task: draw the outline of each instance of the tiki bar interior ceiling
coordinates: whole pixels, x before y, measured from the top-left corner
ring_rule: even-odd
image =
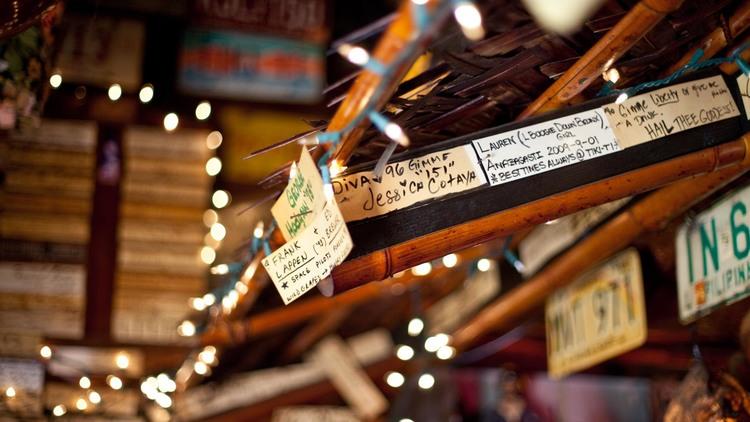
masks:
[[[0,421],[138,421],[407,422],[750,421],[750,0],[0,0]]]

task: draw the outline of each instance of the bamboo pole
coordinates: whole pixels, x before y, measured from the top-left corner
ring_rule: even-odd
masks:
[[[744,140],[740,139],[649,166],[563,192],[507,210],[441,230],[344,262],[333,270],[334,292],[338,293],[372,281],[382,280],[393,274],[424,262],[439,258],[446,254],[512,234],[516,232],[577,211],[651,190],[686,177],[708,172],[744,160],[747,146]]]
[[[429,276],[417,276],[409,272],[391,278],[381,283],[370,283],[353,290],[331,297],[315,297],[281,308],[276,308],[248,318],[243,321],[229,321],[209,327],[200,338],[202,344],[218,346],[244,341],[249,338],[256,337],[284,329],[309,320],[336,308],[351,307],[387,295],[394,295],[401,294],[411,288],[424,283],[428,283],[433,279],[444,276],[452,270],[442,267],[433,269]],[[465,251],[459,256],[460,266],[489,255],[494,244],[485,244]]]
[[[679,8],[684,0],[643,0],[638,3],[604,36],[593,46],[570,68],[547,89],[519,115],[518,119],[523,119],[532,115],[558,108],[568,102],[585,89],[608,68],[614,63],[669,13]]]
[[[688,51],[676,62],[661,74],[665,76],[670,75],[689,62],[697,50],[702,48],[705,58],[713,57],[726,47],[738,36],[750,27],[750,1],[746,0],[739,6],[728,20],[726,26],[719,26],[707,35],[696,45]]]
[[[487,332],[506,329],[543,304],[547,296],[557,289],[572,282],[586,270],[625,248],[642,233],[660,229],[701,200],[740,176],[750,168],[750,154],[745,153],[740,161],[707,174],[683,180],[665,187],[651,194],[614,218],[552,262],[536,276],[510,291],[488,306],[477,316],[453,334],[453,346],[460,350],[464,350],[480,339]],[[733,144],[742,143],[746,152],[750,146],[750,135],[745,135]]]

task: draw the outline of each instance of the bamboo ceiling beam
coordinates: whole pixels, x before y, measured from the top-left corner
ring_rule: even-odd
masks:
[[[382,280],[393,274],[425,262],[440,258],[446,254],[510,235],[516,232],[577,211],[651,190],[686,177],[708,172],[743,160],[746,152],[745,142],[740,139],[635,170],[582,186],[447,228],[430,233],[344,262],[332,271],[335,292],[341,292],[372,281]]]
[[[344,306],[346,307],[335,308],[324,314],[316,318],[306,327],[292,338],[292,339],[284,348],[284,350],[279,360],[281,364],[287,364],[294,361],[305,352],[309,350],[320,340],[329,334],[337,330],[340,326],[351,314],[353,310],[353,306]]]
[[[532,115],[559,108],[584,90],[634,45],[668,14],[678,9],[684,0],[643,0],[638,3],[609,31],[576,62],[519,115],[518,119],[523,119]]]
[[[359,288],[333,297],[315,297],[281,308],[276,308],[250,317],[241,321],[227,321],[223,324],[210,326],[200,337],[201,344],[218,346],[225,345],[275,332],[309,320],[333,309],[361,304],[385,295],[394,295],[401,294],[411,288],[448,273],[451,269],[440,267],[433,270],[429,276],[417,276],[407,271],[400,276],[391,278],[382,283],[370,283]],[[488,244],[466,250],[459,257],[460,265],[464,265],[469,262],[490,255],[492,244]]]
[[[673,73],[689,62],[698,49],[703,49],[704,58],[709,58],[714,56],[729,45],[737,37],[750,27],[750,1],[746,0],[739,6],[728,20],[725,25],[718,26],[711,32],[707,35],[696,45],[688,51],[675,63],[662,73],[664,77]]]
[[[750,167],[750,135],[746,135],[731,144],[743,154],[730,165],[703,175],[683,180],[658,190],[616,216],[544,268],[540,273],[504,295],[488,306],[478,315],[454,333],[452,343],[457,349],[464,350],[490,331],[506,329],[542,305],[549,294],[573,281],[586,270],[625,248],[642,233],[661,229],[670,221],[686,211],[698,202],[746,172]],[[721,160],[717,153],[714,167],[719,167]]]

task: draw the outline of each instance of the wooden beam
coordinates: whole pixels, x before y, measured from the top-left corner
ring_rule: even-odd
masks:
[[[580,93],[601,76],[602,72],[611,66],[668,14],[678,9],[682,4],[683,0],[643,0],[638,3],[605,35],[593,46],[573,65],[519,115],[518,119],[523,119],[532,115],[559,108]]]
[[[589,236],[546,266],[540,273],[504,295],[487,307],[471,321],[459,329],[453,336],[453,345],[459,349],[464,349],[477,341],[487,332],[506,329],[543,304],[546,297],[557,289],[572,282],[586,270],[623,249],[642,233],[659,229],[701,200],[741,175],[750,167],[750,154],[746,154],[750,146],[750,134],[733,143],[744,150],[738,162],[701,176],[683,180],[656,191],[610,220]]]

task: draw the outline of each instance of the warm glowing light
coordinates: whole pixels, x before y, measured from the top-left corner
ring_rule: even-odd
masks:
[[[458,262],[458,257],[456,254],[452,253],[443,257],[442,260],[443,265],[448,268],[452,268],[456,266]]]
[[[353,63],[361,66],[366,64],[369,60],[369,53],[363,48],[358,46],[354,46],[347,44],[343,44],[337,48],[338,54],[340,54],[348,60]]]
[[[201,375],[205,375],[208,371],[208,367],[204,362],[200,361],[196,361],[194,365],[194,369],[197,374]]]
[[[627,93],[623,92],[616,98],[615,103],[616,104],[621,104],[626,101],[629,97]]]
[[[227,191],[222,190],[218,190],[213,193],[212,198],[212,202],[214,206],[219,209],[226,207],[230,201],[230,197]]]
[[[202,219],[205,226],[210,228],[210,227],[218,221],[218,214],[215,210],[209,209],[205,211],[204,211]]]
[[[391,387],[396,388],[401,387],[405,381],[405,377],[401,373],[397,372],[388,372],[385,379],[387,384]]]
[[[435,382],[435,380],[434,376],[428,373],[425,373],[420,376],[418,380],[418,385],[421,389],[426,390],[430,389],[434,386]]]
[[[206,162],[205,167],[206,173],[210,176],[215,176],[219,174],[222,169],[222,164],[221,160],[217,157],[212,157]]]
[[[87,409],[88,408],[88,404],[86,400],[84,398],[80,398],[76,400],[76,408],[81,411],[83,411]]]
[[[211,106],[209,102],[207,101],[203,101],[197,105],[195,111],[195,115],[198,120],[205,120],[210,116],[211,112]]]
[[[157,395],[155,400],[157,404],[163,408],[168,408],[172,406],[172,399],[167,395],[162,393]]]
[[[101,396],[98,392],[94,391],[90,391],[88,395],[88,398],[91,403],[95,405],[100,403],[101,401]]]
[[[119,390],[123,387],[123,383],[121,379],[117,376],[115,375],[108,375],[106,379],[107,383],[110,387],[111,388],[115,390]]]
[[[412,0],[413,3],[418,5],[422,5],[426,4],[429,0]]]
[[[50,85],[54,88],[56,89],[57,88],[61,85],[62,81],[62,77],[60,74],[56,73],[50,76],[49,81]]]
[[[336,177],[347,169],[347,166],[342,165],[340,161],[338,160],[333,160],[330,165],[329,168],[331,177]]]
[[[50,359],[52,356],[52,350],[49,346],[45,345],[43,345],[40,349],[40,354],[42,358],[46,359]]]
[[[79,380],[79,386],[84,389],[87,389],[91,387],[91,380],[86,376],[82,376]]]
[[[198,357],[201,361],[208,365],[214,365],[216,362],[215,347],[213,350],[206,348],[205,348],[199,353]]]
[[[399,346],[398,346],[396,351],[396,355],[400,360],[407,361],[413,358],[415,354],[415,352],[413,348],[407,345],[401,345]]]
[[[154,93],[154,89],[152,85],[150,84],[146,84],[140,89],[139,94],[139,100],[144,104],[149,102],[153,99]]]
[[[412,318],[409,322],[407,327],[407,331],[410,336],[414,337],[420,335],[424,328],[424,323],[422,319],[418,318]]]
[[[179,122],[179,118],[176,113],[171,112],[167,114],[164,118],[163,123],[164,127],[167,131],[171,131],[175,130],[178,126]]]
[[[216,257],[216,253],[215,249],[209,246],[205,246],[201,248],[200,255],[201,260],[204,264],[209,265],[211,264],[215,261]]]
[[[436,354],[437,357],[442,360],[448,360],[454,357],[456,353],[456,351],[453,347],[449,346],[444,346],[440,348],[439,348]]]
[[[256,238],[261,238],[263,237],[264,229],[264,225],[263,221],[259,221],[256,225],[253,232],[253,236]]]
[[[484,29],[482,25],[482,18],[480,13],[476,6],[470,2],[466,1],[460,1],[454,9],[454,16],[461,27],[462,31],[466,37],[472,40],[480,40],[484,35]]]
[[[164,373],[160,373],[156,378],[156,385],[159,391],[166,393],[176,391],[176,384],[169,376]]]
[[[218,131],[213,131],[208,134],[206,141],[206,145],[208,149],[214,150],[218,148],[222,144],[223,138],[222,134]]]
[[[16,395],[16,391],[14,387],[8,387],[5,392],[6,397],[10,398],[14,398]]]
[[[52,411],[53,415],[59,417],[64,415],[67,413],[67,409],[64,405],[60,404],[54,407]]]
[[[492,262],[489,259],[483,258],[477,262],[477,269],[482,272],[486,272],[490,270],[492,266]]]
[[[604,72],[603,75],[604,79],[608,81],[613,83],[617,83],[620,78],[620,76],[619,71],[615,68],[610,68]]]
[[[400,422],[415,422],[411,419],[407,418],[403,418],[398,421]]]
[[[108,92],[108,96],[110,100],[115,101],[116,101],[121,97],[122,93],[122,89],[120,85],[118,84],[113,84],[109,87]]]
[[[206,306],[211,306],[215,303],[216,299],[215,295],[212,293],[208,293],[203,296],[203,300]]]
[[[116,365],[119,369],[123,369],[123,370],[128,368],[130,364],[130,360],[128,354],[123,352],[121,352],[116,355],[115,360]]]
[[[384,133],[392,140],[398,143],[404,147],[408,147],[409,143],[409,139],[405,134],[400,126],[395,123],[391,122],[386,125],[384,129]]]
[[[246,284],[245,284],[241,281],[237,281],[235,284],[235,290],[242,294],[246,294],[248,292],[248,288]]]
[[[192,308],[198,311],[202,311],[206,309],[206,305],[203,299],[204,298],[190,298],[189,302],[191,307]]]
[[[225,226],[220,223],[215,223],[215,224],[211,226],[210,230],[211,238],[212,236],[215,240],[220,241],[224,239],[226,235],[226,230]]]
[[[428,275],[431,271],[432,267],[431,263],[427,262],[418,265],[412,268],[412,273],[416,276],[424,276]]]
[[[434,352],[438,351],[441,347],[445,346],[449,343],[450,339],[449,335],[442,333],[440,333],[433,336],[428,337],[425,342],[425,349],[429,352]]]
[[[226,264],[220,264],[211,268],[211,273],[215,275],[224,275],[228,273],[229,271],[229,266]]]
[[[190,337],[196,334],[196,328],[192,321],[186,320],[185,319],[178,327],[178,334],[185,337]]]

